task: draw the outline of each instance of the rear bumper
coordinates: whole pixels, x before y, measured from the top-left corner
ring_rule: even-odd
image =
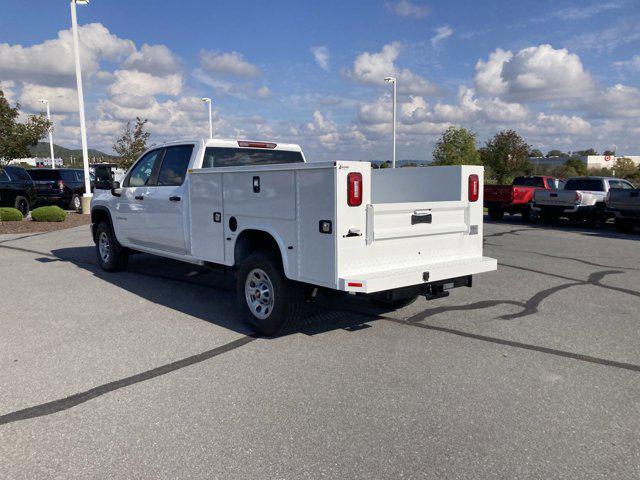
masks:
[[[477,258],[430,264],[427,264],[399,269],[380,271],[359,274],[355,273],[339,279],[339,290],[360,293],[372,293],[406,287],[426,284],[497,270],[497,260],[489,257],[479,257]]]
[[[586,212],[591,210],[594,208],[591,206],[577,206],[579,205],[571,206],[545,205],[535,204],[532,206],[532,210],[540,212],[542,211],[551,213],[562,214],[574,214],[580,212]]]

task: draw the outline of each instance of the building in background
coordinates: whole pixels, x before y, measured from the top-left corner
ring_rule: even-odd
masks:
[[[27,164],[33,167],[47,168],[51,168],[51,159],[42,157],[31,157],[29,158],[23,158],[11,160],[9,163],[12,164]],[[57,168],[63,167],[63,162],[62,158],[55,158],[55,164]]]
[[[625,158],[631,159],[636,165],[640,165],[640,156],[622,155],[591,155],[587,156],[574,157],[566,156],[542,157],[530,157],[529,159],[531,163],[537,166],[562,166],[570,158],[577,158],[584,163],[588,170],[589,169],[612,168],[618,159]]]

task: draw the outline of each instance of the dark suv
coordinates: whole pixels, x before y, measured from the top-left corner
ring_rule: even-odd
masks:
[[[38,168],[27,171],[35,183],[37,194],[37,202],[39,205],[48,204],[55,204],[67,208],[78,210],[81,206],[81,198],[85,191],[84,186],[84,177],[82,169],[58,169]]]
[[[0,206],[5,207],[13,207],[21,211],[24,217],[28,214],[31,208],[36,202],[36,188],[31,178],[25,169],[15,166],[8,166],[4,167],[0,167]]]

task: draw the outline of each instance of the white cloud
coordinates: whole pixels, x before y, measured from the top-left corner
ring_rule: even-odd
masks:
[[[429,10],[427,6],[421,5],[417,5],[407,0],[401,0],[397,2],[386,2],[387,9],[391,11],[397,15],[403,17],[411,17],[417,19],[422,19],[428,14]]]
[[[58,32],[58,37],[32,46],[26,47],[4,43],[0,44],[0,70],[4,79],[8,79],[27,82],[43,83],[49,85],[62,85],[71,83],[75,74],[72,45],[72,38],[70,30],[63,30]],[[98,72],[101,60],[105,59],[115,61],[134,52],[136,46],[129,40],[121,39],[110,33],[106,27],[99,23],[93,23],[79,27],[80,51],[84,76],[90,76]]]
[[[503,96],[508,99],[519,101],[532,101],[574,98],[580,97],[592,91],[594,87],[593,79],[584,69],[579,57],[570,53],[565,49],[555,49],[546,43],[535,47],[529,47],[518,51],[515,55],[511,52],[498,49],[491,54],[487,62],[479,60],[476,66],[476,74],[475,81],[479,92],[490,95]]]
[[[472,118],[480,109],[478,102],[474,97],[474,91],[471,89],[460,85],[458,95],[458,105],[436,104],[434,107],[434,116],[438,121],[457,122],[470,121]]]
[[[520,122],[526,120],[530,114],[529,109],[524,105],[517,103],[512,103],[506,102],[497,98],[492,98],[490,99],[483,99],[479,100],[479,104],[482,111],[483,118],[491,122],[502,123]]]
[[[617,84],[600,92],[592,97],[584,99],[581,106],[588,110],[591,115],[596,118],[608,118],[627,117],[636,118],[640,117],[640,90],[637,88],[620,84]]]
[[[46,107],[39,101],[43,98],[49,100],[50,109],[52,113],[65,113],[78,111],[77,94],[75,89],[63,87],[51,87],[27,83],[23,85],[20,95],[19,101],[23,107],[35,112],[43,111]]]
[[[162,94],[175,96],[180,94],[182,90],[183,82],[181,74],[174,74],[163,76],[156,76],[148,73],[131,70],[118,70],[114,72],[115,77],[115,81],[108,89],[109,95],[152,96]]]
[[[489,59],[486,62],[482,60],[478,60],[475,67],[476,71],[475,80],[476,87],[479,93],[483,94],[496,96],[504,93],[507,89],[507,84],[502,78],[502,70],[505,63],[513,58],[512,52],[498,48],[489,55]]]
[[[594,3],[590,5],[569,7],[559,10],[552,15],[563,20],[578,20],[585,19],[602,12],[620,8],[625,4],[623,2],[615,1],[607,2]]]
[[[521,124],[518,128],[525,133],[537,135],[559,135],[563,134],[578,135],[586,135],[590,133],[592,129],[591,124],[587,121],[578,116],[570,116],[554,114],[546,114],[542,112],[537,115],[535,123],[531,124]]]
[[[201,51],[200,56],[200,64],[202,69],[210,73],[235,76],[240,77],[255,77],[260,75],[260,69],[256,66],[246,61],[240,53],[234,52],[223,53],[208,51]]]
[[[122,64],[122,68],[129,70],[136,70],[156,75],[166,75],[175,72],[181,68],[177,57],[164,45],[153,45],[143,44],[141,48],[130,55]]]
[[[329,62],[330,56],[328,48],[324,46],[318,46],[310,48],[313,55],[316,62],[321,69],[325,71],[329,71],[330,67]]]
[[[623,61],[617,61],[612,63],[613,66],[617,68],[627,68],[640,71],[640,55],[635,55],[635,56],[630,59],[631,60]]]
[[[431,38],[430,41],[433,46],[435,46],[453,34],[453,29],[447,25],[442,26],[435,29],[436,35]]]
[[[225,79],[221,79],[210,75],[202,70],[197,68],[192,73],[193,77],[200,82],[214,89],[216,95],[227,95],[244,100],[255,99],[263,99],[271,97],[272,93],[268,87],[262,86],[256,89],[252,82],[247,82],[242,83]]]
[[[408,69],[403,69],[396,67],[395,62],[400,54],[402,46],[400,42],[393,42],[384,46],[380,52],[372,53],[366,52],[358,55],[353,64],[353,69],[346,72],[347,76],[356,81],[381,86],[385,85],[384,78],[388,76],[395,76],[398,80],[398,90],[403,93],[428,95],[436,93],[438,90],[435,85],[420,76],[415,74]]]

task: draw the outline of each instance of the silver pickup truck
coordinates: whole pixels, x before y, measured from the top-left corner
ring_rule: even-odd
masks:
[[[540,190],[535,192],[533,210],[538,212],[543,222],[549,224],[555,223],[561,217],[577,220],[587,221],[591,226],[601,227],[612,214],[605,209],[605,197],[611,188],[633,188],[632,184],[623,179],[607,177],[576,177],[568,179],[563,190],[558,191],[550,190]]]
[[[631,232],[636,225],[640,225],[640,189],[634,189],[626,181],[623,186],[617,188],[613,188],[606,194],[605,202],[608,211],[614,215],[615,219],[615,225],[618,230],[624,232]]]

